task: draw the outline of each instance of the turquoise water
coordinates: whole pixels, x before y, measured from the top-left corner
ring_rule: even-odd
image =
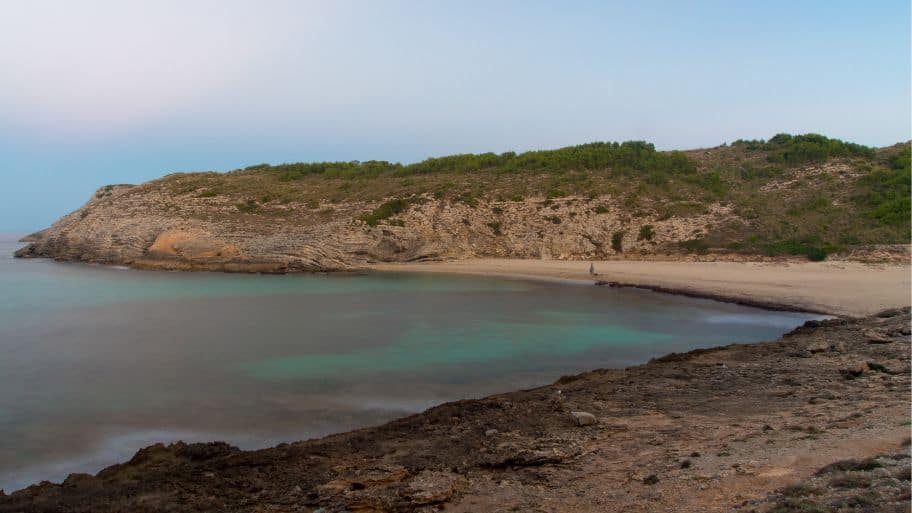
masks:
[[[158,441],[223,439],[248,449],[375,424],[450,400],[549,383],[561,375],[598,368],[634,365],[665,353],[728,343],[771,339],[812,317],[804,314],[776,312],[636,290],[459,276],[379,274],[359,276],[288,275],[274,276],[152,272],[11,258],[16,239],[0,236],[0,487],[9,491],[43,479],[60,480],[71,472],[93,472],[129,457],[139,448]]]

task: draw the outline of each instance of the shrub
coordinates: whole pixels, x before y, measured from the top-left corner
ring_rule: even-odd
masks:
[[[829,464],[816,471],[817,476],[836,472],[857,471],[870,471],[884,466],[874,458],[861,459],[863,460],[851,459],[843,460]]]
[[[825,260],[827,256],[827,252],[825,249],[818,247],[808,247],[805,253],[805,255],[809,261],[815,261],[813,262],[821,261]]]
[[[487,224],[495,235],[502,235],[501,227],[501,223],[499,222],[489,222]]]
[[[240,212],[247,213],[252,213],[256,212],[259,208],[259,206],[255,200],[249,199],[246,202],[236,203],[235,206]]]
[[[793,498],[789,497],[776,503],[777,504],[768,513],[830,513],[831,510],[827,507],[807,499],[799,498]]]
[[[618,253],[622,253],[623,238],[625,234],[625,231],[619,231],[612,234],[611,241],[611,246],[614,251]]]
[[[806,485],[800,484],[793,484],[777,490],[779,494],[785,497],[793,497],[797,498],[815,494],[818,494],[817,490]]]
[[[652,225],[644,225],[640,228],[637,240],[640,241],[652,241],[655,233]]]
[[[728,192],[729,186],[722,180],[721,175],[716,171],[713,172],[685,177],[685,181],[693,184],[707,191],[717,197],[722,197]]]
[[[704,239],[700,238],[696,238],[694,239],[682,241],[678,243],[680,247],[690,253],[704,254],[707,253],[709,248],[707,243]]]
[[[547,192],[546,198],[549,199],[553,199],[566,197],[567,195],[563,190],[559,189],[552,189]]]
[[[465,192],[456,197],[457,201],[467,205],[468,206],[473,208],[477,206],[478,202],[477,198],[470,192]]]
[[[852,198],[862,209],[865,215],[881,225],[890,225],[904,227],[909,225],[912,209],[910,203],[910,180],[912,180],[912,169],[910,169],[910,147],[907,146],[897,155],[890,159],[890,169],[876,169],[867,173],[858,180],[858,185],[862,191]]]
[[[628,175],[639,173],[653,182],[663,182],[666,175],[694,173],[695,164],[682,151],[657,152],[653,144],[642,141],[598,142],[566,147],[553,150],[531,151],[519,154],[513,152],[472,154],[461,154],[427,159],[417,163],[406,165],[384,161],[370,161],[295,163],[272,166],[266,164],[245,168],[249,170],[267,170],[276,174],[281,181],[296,180],[312,175],[321,175],[337,177],[377,176],[383,174],[392,174],[397,176],[436,173],[465,173],[483,171],[502,173],[529,171],[574,171],[611,169],[614,173]]]
[[[819,237],[811,236],[813,237],[795,238],[765,243],[762,246],[765,253],[770,256],[783,255],[804,256],[811,261],[821,261],[825,260],[828,254],[837,249],[835,246],[821,243]]]
[[[871,482],[870,479],[864,476],[845,474],[844,475],[834,478],[829,482],[829,485],[836,488],[852,489],[853,488],[867,488],[871,486]]]
[[[393,199],[382,204],[371,212],[361,216],[361,220],[365,222],[369,226],[377,226],[381,220],[389,218],[408,209],[410,203],[408,200],[400,199]]]
[[[867,365],[870,370],[876,372],[882,372],[888,374],[892,374],[889,368],[881,364],[874,362],[867,362]]]
[[[597,214],[604,214],[609,212],[609,208],[603,205],[597,205],[593,211]]]
[[[870,158],[874,157],[874,149],[865,146],[830,138],[817,134],[792,135],[783,133],[776,135],[768,141],[736,141],[733,145],[741,145],[748,149],[768,152],[767,161],[792,165],[823,161],[831,157],[851,157],[855,156]]]

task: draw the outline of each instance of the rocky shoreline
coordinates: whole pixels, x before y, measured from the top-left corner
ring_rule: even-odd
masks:
[[[851,511],[858,504],[878,504],[878,511],[909,510],[908,456],[910,372],[909,308],[864,318],[812,321],[775,341],[673,354],[624,370],[600,370],[562,378],[551,385],[474,400],[452,402],[384,425],[257,451],[241,451],[224,443],[155,445],[139,451],[129,462],[107,468],[96,475],[73,474],[61,484],[42,483],[0,498],[0,512],[207,511],[342,512],[445,511],[793,511],[775,508],[788,503],[819,507],[797,511]],[[878,457],[862,465],[833,463]]]
[[[636,288],[655,292],[702,299],[707,299],[775,311],[786,311],[810,313],[827,315],[831,312],[820,309],[791,305],[786,303],[770,301],[748,299],[727,295],[696,291],[689,289],[668,287],[613,281],[607,281],[599,280],[594,284],[611,288]]]

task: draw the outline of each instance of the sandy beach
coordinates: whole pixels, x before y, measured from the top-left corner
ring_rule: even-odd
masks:
[[[386,263],[371,265],[372,269],[384,271],[457,273],[540,279],[585,280],[594,283],[600,281],[662,289],[675,292],[761,304],[787,306],[835,315],[854,316],[869,315],[885,309],[910,305],[910,267],[906,265],[868,264],[856,262],[752,262],[598,261],[593,263],[597,276],[589,275],[590,261],[495,259],[474,259],[439,262]]]

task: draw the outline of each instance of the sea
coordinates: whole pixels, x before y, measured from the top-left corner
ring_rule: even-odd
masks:
[[[138,449],[157,442],[223,440],[247,450],[378,424],[446,402],[546,384],[562,376],[600,368],[633,366],[663,354],[721,345],[774,339],[817,315],[761,309],[634,289],[615,289],[584,284],[438,274],[400,273],[266,275],[151,271],[37,259],[13,259],[21,234],[0,233],[0,489],[10,492],[43,480],[60,481],[72,472],[96,472],[109,465],[129,459]]]

